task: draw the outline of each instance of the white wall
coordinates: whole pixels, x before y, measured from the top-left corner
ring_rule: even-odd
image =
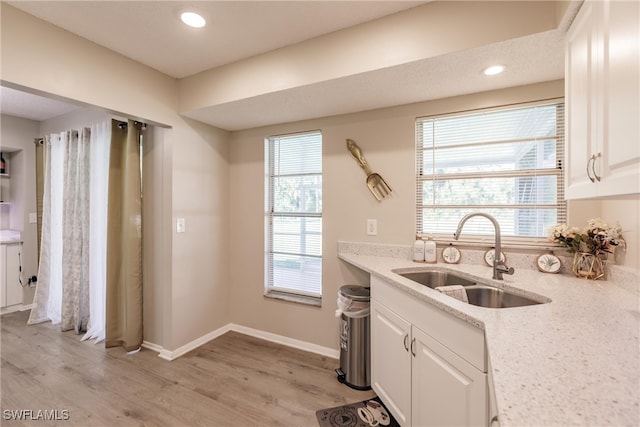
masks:
[[[44,137],[53,133],[58,133],[70,130],[79,129],[82,127],[89,127],[93,124],[96,124],[111,119],[112,115],[101,109],[97,108],[86,108],[84,109],[76,110],[66,114],[47,120],[39,122],[39,137]]]
[[[172,282],[172,310],[174,321],[172,328],[183,328],[191,334],[193,340],[230,322],[228,301],[229,283],[229,221],[230,213],[228,209],[229,191],[229,160],[228,133],[185,118],[184,125],[173,129],[173,177],[172,182],[173,216],[172,227],[173,231],[172,258],[173,263]],[[186,218],[186,233],[176,233],[175,218]],[[174,337],[184,337],[184,331],[173,330]],[[181,341],[181,345],[190,341]]]
[[[637,195],[633,196],[625,196],[601,200],[601,218],[612,225],[618,223],[621,225],[626,243],[626,251],[616,249],[616,263],[625,265],[625,266],[636,270],[640,270],[640,196]]]
[[[171,128],[162,135],[162,147],[157,164],[162,169],[153,171],[167,184],[162,188],[160,211],[154,213],[163,229],[161,244],[154,252],[155,277],[161,290],[163,314],[167,320],[156,343],[168,350],[173,350],[229,322],[226,293],[228,289],[228,169],[227,133],[210,127],[185,120],[177,114],[178,94],[175,80],[159,72],[15,9],[2,2],[1,26],[1,78],[4,85],[37,92],[91,106],[95,106],[107,112]],[[187,234],[175,234],[175,220],[178,216],[187,218]],[[33,64],[47,64],[41,68]]]
[[[336,260],[336,241],[341,240],[410,244],[414,231],[414,195],[413,154],[415,117],[564,95],[561,81],[427,102],[374,111],[287,124],[238,132],[231,134],[178,116],[178,84],[174,79],[30,16],[2,3],[1,40],[2,61],[0,67],[2,84],[36,91],[98,107],[105,111],[159,125],[157,148],[144,154],[153,158],[154,167],[149,174],[162,183],[152,192],[153,225],[162,230],[154,243],[150,273],[154,280],[154,304],[162,307],[162,317],[157,319],[150,333],[153,341],[168,350],[173,350],[232,321],[239,324],[329,347],[338,348],[334,314],[337,289],[345,283],[363,283],[368,279],[360,271]],[[323,252],[324,300],[321,308],[263,298],[263,280],[264,136],[310,129],[322,129],[324,144],[324,213]],[[381,203],[375,201],[366,188],[362,172],[346,151],[345,138],[355,139],[361,146],[371,166],[385,177],[394,190],[393,197]],[[183,108],[196,108],[229,98],[221,85],[219,94],[203,90],[198,85],[201,78],[210,88],[222,75],[206,73],[188,81],[194,98],[186,98]],[[588,203],[589,209],[577,209],[580,215],[596,210],[604,217],[610,214],[630,222],[639,209],[636,199]],[[365,236],[366,218],[378,219],[379,235],[374,237]],[[175,232],[175,218],[186,218],[186,233]],[[621,217],[617,209],[630,209],[634,214]],[[638,230],[637,221],[624,229]],[[48,64],[45,70],[32,64]],[[634,248],[638,255],[636,234]]]
[[[232,133],[230,174],[231,196],[230,200],[231,224],[231,314],[235,323],[337,349],[336,321],[334,316],[338,288],[342,285],[352,283],[367,283],[367,276],[337,259],[337,240],[350,241],[411,244],[415,231],[415,117],[424,116],[563,96],[563,81],[545,83],[372,111],[236,132]],[[264,138],[271,135],[302,131],[320,128],[323,137],[323,300],[321,308],[312,307],[270,299],[263,296],[264,272],[263,260],[264,212]],[[369,193],[363,172],[346,150],[346,138],[354,139],[360,146],[371,168],[382,175],[393,189],[393,196],[379,203]],[[368,218],[378,219],[378,236],[367,236],[365,224]]]
[[[29,224],[29,213],[36,213],[35,174],[35,153],[34,138],[38,137],[39,122],[2,114],[0,126],[2,146],[0,150],[10,149],[15,151],[4,158],[9,163],[8,167],[11,176],[9,180],[11,205],[2,207],[2,227],[21,231],[23,243],[21,255],[23,270],[23,282],[33,275],[37,275],[37,229],[36,224]],[[30,304],[33,299],[35,287],[23,289],[23,304]]]

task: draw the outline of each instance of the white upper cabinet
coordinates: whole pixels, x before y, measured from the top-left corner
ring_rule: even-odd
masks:
[[[567,149],[566,199],[577,199],[632,194],[640,194],[640,39],[640,3],[636,1],[585,1],[567,35],[565,89],[566,93]]]

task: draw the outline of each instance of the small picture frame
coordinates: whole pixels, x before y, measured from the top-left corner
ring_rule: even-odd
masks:
[[[461,258],[461,254],[459,250],[451,244],[450,245],[443,249],[442,254],[443,259],[445,263],[452,264],[456,264],[460,262]]]
[[[539,271],[546,273],[559,273],[562,266],[561,260],[557,256],[552,253],[554,252],[550,252],[545,254],[540,255],[536,260],[536,266]]]
[[[493,267],[493,264],[495,256],[495,248],[491,247],[493,248],[491,248],[485,252],[484,257],[483,257],[485,262],[488,266]],[[502,263],[506,263],[506,255],[501,250],[500,254],[500,258],[502,262]]]

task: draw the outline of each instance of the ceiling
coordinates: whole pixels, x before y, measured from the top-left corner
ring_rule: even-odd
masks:
[[[44,121],[73,111],[82,107],[65,102],[42,96],[37,95],[6,87],[0,87],[0,111],[4,114],[28,119],[36,121]]]
[[[427,1],[269,1],[6,1],[11,5],[39,18],[178,79],[297,43],[427,3]],[[563,46],[565,29],[561,29],[416,62],[279,92],[253,97],[190,112],[189,117],[229,130],[234,130],[367,110],[500,88],[562,78],[564,71]],[[22,92],[1,88],[2,113],[38,120],[44,120],[67,112],[76,107],[59,101],[40,100],[35,94],[21,99]],[[183,26],[177,15],[188,6],[204,15],[209,24],[203,29],[193,29]],[[496,78],[488,79],[475,72],[486,65],[487,57],[509,65],[508,72]]]
[[[216,1],[86,1],[8,1],[12,6],[135,60],[175,78],[187,77],[202,71],[250,57],[368,21],[422,4],[427,1]],[[179,13],[186,9],[197,11],[207,19],[207,25],[200,29],[188,28],[179,19]]]

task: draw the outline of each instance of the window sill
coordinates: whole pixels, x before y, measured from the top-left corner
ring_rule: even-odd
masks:
[[[516,242],[503,237],[501,244],[502,249],[509,249],[526,251],[527,250],[559,251],[566,250],[566,248],[557,243],[546,241],[542,239],[534,239],[527,241],[522,240]],[[448,236],[434,235],[433,238],[439,246],[444,245],[452,244],[455,246],[478,249],[495,246],[495,239],[493,236],[486,239],[475,239],[471,238],[456,240]]]
[[[310,306],[321,307],[322,303],[322,299],[318,297],[314,297],[294,294],[277,291],[269,291],[264,294],[265,298],[280,300],[297,303]]]

